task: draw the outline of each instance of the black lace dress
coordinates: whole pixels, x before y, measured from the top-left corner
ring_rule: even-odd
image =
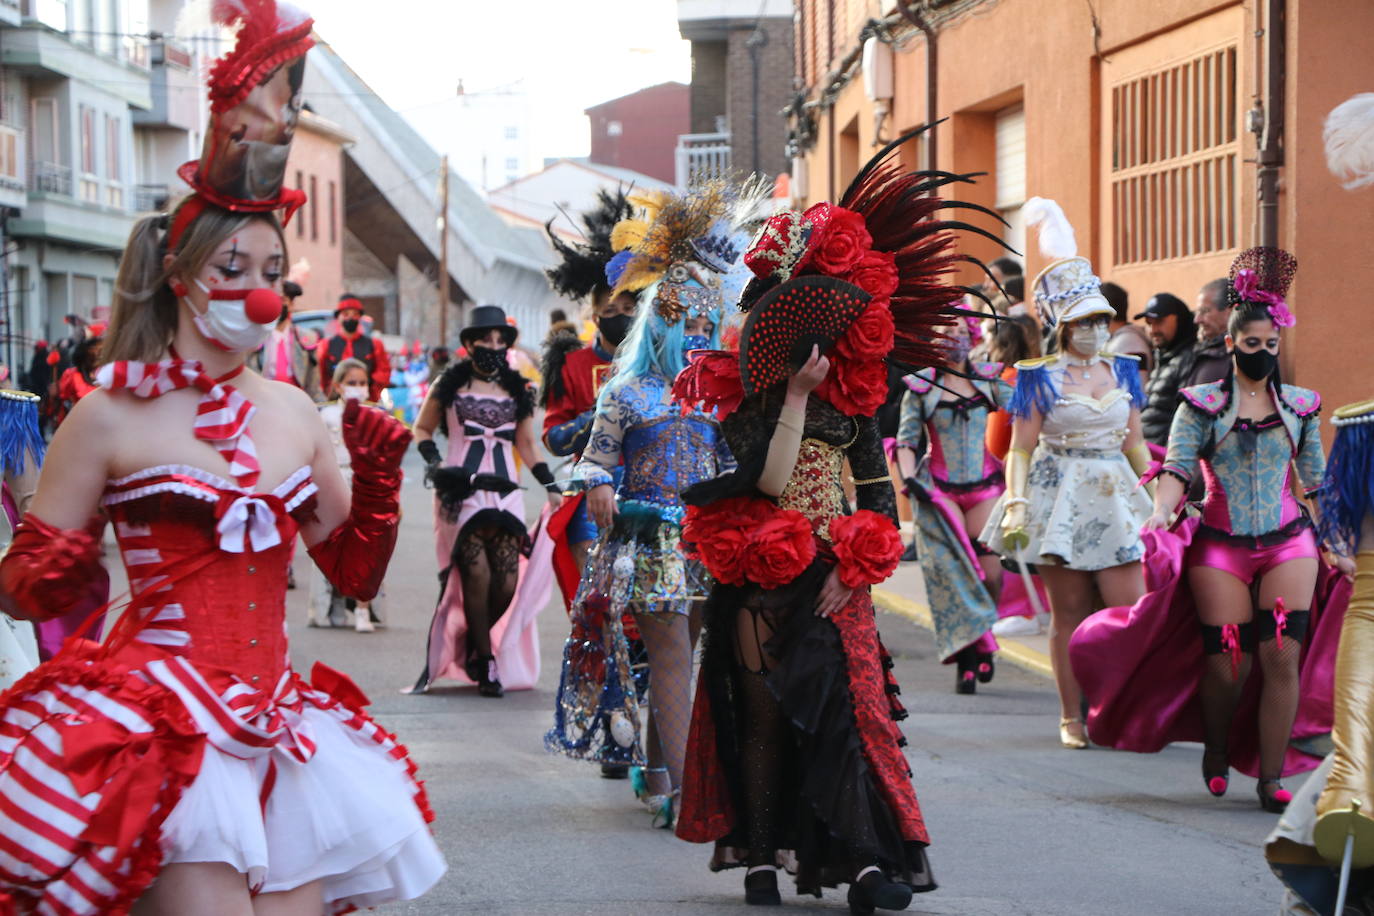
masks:
[[[896,520],[896,502],[875,419],[849,417],[814,396],[808,403],[802,443],[791,478],[776,502],[781,508],[799,511],[811,521],[818,541],[818,557],[794,582],[780,588],[716,585],[706,606],[703,654],[677,834],[690,841],[716,843],[711,869],[776,863],[795,873],[799,892],[820,893],[820,888],[850,882],[857,868],[877,863],[893,878],[924,892],[935,887],[924,851],[928,839],[895,722],[904,716],[888,657],[879,640],[868,589],[856,589],[849,603],[829,618],[815,616],[816,599],[835,562],[826,539],[830,519],[851,513],[843,482],[846,459],[853,476],[857,505]],[[722,425],[739,470],[687,490],[686,501],[697,506],[734,496],[762,496],[756,489],[781,408],[781,396],[748,398]]]

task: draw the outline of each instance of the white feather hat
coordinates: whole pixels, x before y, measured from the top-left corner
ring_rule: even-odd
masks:
[[[1077,256],[1076,234],[1059,205],[1054,200],[1034,197],[1025,203],[1023,210],[1026,226],[1039,226],[1039,248],[1042,255],[1054,260],[1037,275],[1032,285],[1034,303],[1041,323],[1050,328],[1097,314],[1114,315],[1115,311],[1102,295],[1100,289],[1101,284],[1087,258]]]

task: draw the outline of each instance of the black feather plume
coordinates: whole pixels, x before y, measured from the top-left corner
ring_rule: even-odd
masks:
[[[614,192],[603,188],[597,192],[597,206],[580,214],[586,241],[581,243],[568,243],[552,230],[553,219],[546,224],[546,233],[562,262],[546,271],[550,286],[563,297],[581,301],[598,289],[609,287],[605,275],[605,266],[614,254],[610,242],[611,229],[620,221],[633,215],[633,208],[628,199],[629,189],[619,185]]]

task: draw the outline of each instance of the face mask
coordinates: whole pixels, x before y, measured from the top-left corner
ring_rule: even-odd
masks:
[[[683,339],[683,354],[685,359],[690,351],[700,349],[706,349],[710,347],[710,342],[709,338],[703,335],[686,335]]]
[[[953,365],[957,367],[962,366],[969,356],[971,349],[971,343],[967,340],[960,340],[956,339],[951,341],[946,344],[946,352],[948,361]]]
[[[198,331],[219,348],[228,352],[251,352],[265,343],[276,324],[280,299],[278,294],[268,289],[217,289],[211,290],[197,278],[193,282],[209,297],[205,314],[193,314],[193,321]]]
[[[365,384],[347,384],[342,387],[342,396],[347,399],[365,400],[368,393],[368,386]]]
[[[1253,352],[1245,352],[1235,348],[1233,352],[1237,369],[1248,378],[1255,381],[1262,381],[1268,378],[1276,369],[1278,365],[1278,356],[1264,348]]]
[[[617,346],[626,338],[635,316],[622,314],[618,314],[597,319],[597,327],[604,342],[612,346]]]
[[[345,333],[351,334],[357,331],[359,324],[359,319],[345,319],[340,322],[342,328]]]
[[[491,376],[496,374],[507,365],[505,348],[495,349],[485,347],[473,346],[470,352],[475,371],[479,374],[485,376]]]
[[[1078,325],[1070,330],[1069,339],[1074,349],[1083,354],[1093,356],[1097,354],[1105,348],[1110,338],[1108,330],[1103,326],[1096,324],[1089,325]]]

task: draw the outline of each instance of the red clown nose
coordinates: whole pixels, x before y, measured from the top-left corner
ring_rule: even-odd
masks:
[[[280,315],[282,304],[279,294],[268,288],[258,288],[250,291],[245,298],[245,312],[250,321],[259,324],[271,323]]]

